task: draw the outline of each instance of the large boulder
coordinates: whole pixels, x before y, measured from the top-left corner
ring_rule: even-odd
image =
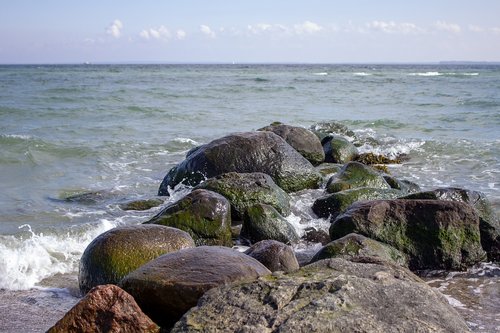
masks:
[[[403,332],[439,332],[460,333],[469,332],[466,323],[439,292],[430,287],[409,271],[401,267],[371,258],[360,258],[358,262],[339,259],[323,260],[307,266],[294,273],[263,277],[249,284],[221,287],[210,290],[200,299],[199,303],[180,319],[170,333],[218,332],[222,333],[237,332],[257,333],[286,332],[294,333],[305,332],[347,332],[370,333]]]
[[[202,245],[213,245],[232,246],[231,223],[230,205],[228,200],[219,194],[214,192],[202,189],[198,189],[193,191],[178,201],[169,205],[144,224],[156,224],[174,227],[188,232],[193,238],[197,246]]]
[[[387,189],[392,188],[386,181],[381,174],[371,167],[358,162],[350,162],[345,164],[341,170],[335,176],[331,177],[326,186],[327,192],[333,193],[354,188],[367,187],[372,188]]]
[[[362,257],[376,257],[402,266],[407,267],[408,261],[406,255],[393,247],[388,245],[355,233],[351,233],[341,238],[334,240],[326,245],[316,253],[310,262],[315,262],[324,259],[339,257],[343,258]]]
[[[486,255],[481,246],[479,228],[479,217],[471,206],[460,202],[455,202],[432,200],[376,200],[358,202],[352,205],[342,214],[335,219],[330,227],[330,237],[334,240],[354,232],[388,244],[408,255],[409,259],[409,266],[412,270],[435,269],[462,270],[485,259]]]
[[[375,188],[361,187],[329,194],[319,198],[314,201],[312,208],[313,211],[318,217],[325,218],[332,216],[333,218],[345,211],[350,205],[358,201],[364,200],[387,199],[393,199],[398,198],[402,194],[400,190],[390,189],[379,189]]]
[[[47,331],[47,333],[90,332],[111,332],[115,333],[124,332],[134,332],[155,333],[160,331],[160,327],[153,322],[149,317],[144,314],[135,301],[133,297],[120,288],[114,285],[102,285],[94,288],[59,320],[56,324]]]
[[[215,140],[192,151],[187,155],[185,160],[168,172],[159,188],[159,195],[168,195],[168,187],[172,188],[181,182],[194,186],[206,179],[229,172],[247,173],[260,172],[270,175],[277,184],[288,193],[309,188],[317,188],[321,182],[321,177],[309,161],[308,161],[278,135],[267,131],[257,131],[232,134]]]
[[[325,160],[325,154],[321,142],[313,132],[304,128],[287,125],[280,123],[274,123],[270,125],[259,129],[259,131],[269,131],[275,133],[281,137],[304,157],[314,165],[317,165],[321,163]]]
[[[195,246],[193,239],[186,232],[173,228],[157,225],[134,225],[114,228],[100,235],[89,244],[81,257],[79,269],[79,284],[81,292],[85,293],[95,286],[105,284],[116,284],[127,274],[149,261],[163,254]]]
[[[220,175],[209,179],[197,186],[196,188],[201,188],[219,193],[228,199],[231,205],[232,216],[233,220],[242,220],[243,215],[247,208],[259,203],[271,205],[281,214],[285,216],[290,214],[290,196],[278,186],[275,183],[269,175],[262,173],[239,173],[231,172],[229,173]]]
[[[500,261],[500,221],[498,217],[495,213],[489,201],[483,193],[476,191],[458,188],[449,187],[447,188],[441,188],[423,192],[413,193],[401,199],[417,199],[440,200],[455,201],[467,203],[473,206],[477,212],[480,218],[481,243],[488,256],[488,260],[495,261]]]
[[[248,249],[244,253],[254,258],[260,262],[272,272],[278,271],[291,272],[299,269],[299,265],[296,257],[291,247],[283,243],[273,240],[264,240],[254,244]]]
[[[213,246],[201,246],[164,255],[144,265],[124,278],[120,284],[122,288],[133,296],[144,312],[163,328],[173,325],[184,313],[197,304],[199,298],[208,290],[221,285],[250,282],[261,276],[271,274],[269,270],[259,262],[249,256],[229,248]]]
[[[323,149],[325,154],[325,162],[336,163],[346,163],[352,161],[356,159],[359,153],[357,148],[350,142],[344,138],[340,136],[328,136],[322,140]]]
[[[251,243],[255,243],[264,240],[275,240],[284,243],[289,244],[298,242],[299,238],[293,226],[271,206],[263,204],[257,204],[247,209],[244,216],[242,229],[240,235],[241,238]]]

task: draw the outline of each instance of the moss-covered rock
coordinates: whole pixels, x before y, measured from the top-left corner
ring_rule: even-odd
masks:
[[[287,192],[293,192],[310,188],[318,188],[322,180],[321,176],[308,161],[278,135],[268,131],[236,133],[213,141],[200,147],[187,155],[186,159],[168,172],[159,188],[158,195],[168,195],[168,189],[182,183],[194,186],[206,179],[230,172],[246,173],[259,172],[265,173],[271,176],[278,186]]]
[[[271,274],[269,270],[254,258],[229,248],[214,246],[202,246],[163,255],[148,263],[126,276],[120,283],[120,287],[131,294],[144,312],[165,330],[175,323],[184,313],[197,304],[198,300],[206,291],[221,285],[240,284],[253,281],[260,276]]]
[[[248,249],[244,253],[254,258],[260,262],[272,272],[278,271],[291,272],[298,270],[299,266],[297,259],[291,247],[283,243],[273,240],[264,240],[254,244]]]
[[[231,172],[207,180],[196,187],[219,193],[229,200],[231,206],[232,216],[233,220],[241,220],[246,209],[258,203],[267,204],[275,208],[281,214],[285,216],[290,214],[290,196],[278,186],[275,183],[269,175],[262,173],[239,173]]]
[[[317,166],[316,165],[316,170],[324,177],[331,176],[339,172],[341,169],[343,165],[342,164],[334,163],[323,163]]]
[[[327,192],[333,193],[350,189],[363,187],[383,189],[387,189],[391,188],[382,175],[371,167],[358,162],[349,162],[343,166],[339,173],[332,177],[330,179],[327,184]]]
[[[500,261],[500,220],[492,208],[491,204],[485,195],[481,192],[458,188],[448,187],[450,188],[441,188],[429,191],[414,193],[404,197],[401,199],[417,199],[438,200],[442,200],[462,202],[472,205],[480,217],[481,244],[488,255],[488,260],[493,261]]]
[[[116,284],[127,274],[149,261],[163,254],[195,246],[193,239],[186,232],[173,228],[157,225],[134,225],[114,228],[100,235],[87,246],[80,260],[79,277],[80,292],[85,293],[95,286],[105,284]]]
[[[401,191],[394,189],[384,189],[364,187],[351,189],[329,194],[315,200],[312,207],[313,212],[319,217],[324,218],[331,217],[335,217],[343,212],[352,204],[358,201],[364,200],[387,199],[394,199],[399,197],[403,194]]]
[[[311,261],[311,263],[324,259],[339,257],[343,258],[364,257],[376,257],[405,267],[409,264],[406,255],[393,247],[388,245],[355,233],[351,233],[341,238],[335,240],[327,244],[319,251],[316,254]]]
[[[141,211],[148,210],[152,208],[157,207],[163,204],[164,200],[156,198],[157,199],[152,199],[136,200],[127,202],[119,205],[121,209],[126,211],[131,210]]]
[[[304,128],[287,125],[277,122],[275,122],[268,126],[259,129],[259,131],[270,131],[280,136],[298,152],[314,165],[317,165],[321,163],[325,160],[325,155],[320,141],[316,135],[309,130]]]
[[[197,189],[178,201],[167,206],[160,212],[144,224],[156,224],[174,227],[188,232],[193,238],[197,246],[202,245],[213,245],[232,246],[230,206],[229,201],[224,197],[217,193],[202,189]]]
[[[264,204],[257,204],[247,209],[244,216],[243,225],[240,235],[241,238],[250,242],[251,243],[255,243],[264,240],[275,240],[287,244],[296,243],[299,239],[299,238],[293,226],[272,207]]]
[[[418,192],[421,190],[419,185],[415,183],[408,180],[401,180],[395,177],[391,176],[387,174],[384,174],[383,177],[390,186],[391,188],[399,190],[402,192],[402,195],[405,195]]]
[[[322,141],[327,137],[334,135],[344,136],[352,138],[356,138],[356,134],[345,125],[337,122],[321,122],[311,125],[310,130]]]
[[[358,202],[352,205],[342,214],[335,219],[330,227],[330,236],[333,241],[350,233],[358,233],[392,246],[408,255],[410,268],[414,270],[436,269],[462,270],[487,258],[480,242],[479,217],[473,208],[466,203],[434,200],[376,200]]]
[[[350,142],[346,139],[340,136],[329,136],[322,140],[323,148],[325,155],[325,162],[336,163],[340,163],[342,164],[355,160],[359,153],[356,147]]]
[[[392,159],[380,154],[375,154],[371,152],[367,153],[363,153],[358,155],[355,159],[355,160],[359,162],[367,165],[384,164],[398,164],[402,163],[402,160],[398,158]]]

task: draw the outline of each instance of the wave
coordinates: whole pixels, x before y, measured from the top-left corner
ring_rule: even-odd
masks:
[[[462,73],[460,72],[440,72],[430,71],[428,72],[422,72],[408,73],[409,76],[431,76],[429,77],[436,76],[477,76],[480,74],[476,72],[469,73],[469,72]]]
[[[361,72],[356,72],[352,74],[355,76],[369,76],[373,75],[371,73]]]
[[[313,73],[313,75],[320,76],[326,76],[329,74],[326,72],[316,72],[318,73]]]

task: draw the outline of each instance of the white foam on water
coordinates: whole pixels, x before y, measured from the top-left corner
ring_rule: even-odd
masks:
[[[76,272],[81,255],[89,243],[100,234],[122,223],[122,217],[112,221],[103,218],[97,224],[80,226],[78,230],[71,230],[63,234],[46,234],[33,232],[28,224],[19,227],[27,232],[29,236],[25,238],[14,236],[0,236],[0,289],[15,290],[26,290],[34,287],[41,281],[46,278],[58,273],[62,274]]]
[[[180,137],[178,138],[173,139],[174,142],[182,143],[186,143],[194,145],[199,145],[199,143],[193,139]]]
[[[313,75],[320,76],[326,76],[329,74],[326,72],[316,72],[318,73],[313,73]]]
[[[412,76],[439,76],[443,75],[443,73],[437,72],[419,72],[415,73],[410,73],[407,75]]]
[[[355,76],[369,76],[373,75],[371,73],[361,72],[356,72],[352,74]]]

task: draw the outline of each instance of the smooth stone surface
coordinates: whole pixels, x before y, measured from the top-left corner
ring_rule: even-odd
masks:
[[[254,244],[247,250],[244,253],[254,258],[260,262],[272,272],[278,271],[291,272],[299,269],[299,264],[291,247],[283,243],[273,240],[264,240]]]
[[[371,167],[357,162],[349,162],[343,166],[343,167],[335,176],[331,177],[326,186],[327,192],[332,193],[350,189],[363,187],[385,189],[389,189],[391,188],[380,173]]]

